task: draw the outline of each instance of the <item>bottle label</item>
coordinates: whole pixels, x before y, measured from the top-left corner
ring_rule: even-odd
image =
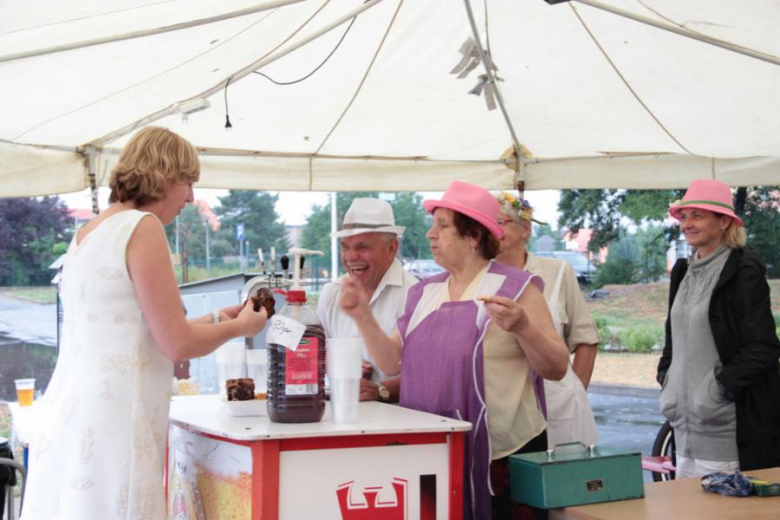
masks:
[[[269,321],[267,328],[266,342],[269,344],[276,344],[281,345],[290,350],[295,351],[301,343],[303,335],[306,329],[305,325],[295,320],[288,317],[275,314]]]
[[[303,337],[300,341],[295,350],[288,349],[286,353],[285,390],[285,395],[316,395],[318,392],[318,366],[319,338],[315,337]]]

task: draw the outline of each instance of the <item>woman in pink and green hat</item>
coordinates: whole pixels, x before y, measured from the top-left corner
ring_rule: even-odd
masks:
[[[367,296],[357,280],[344,284],[340,304],[355,320],[374,360],[386,374],[401,374],[400,404],[406,407],[468,421],[474,425],[466,441],[463,517],[478,519],[514,517],[509,489],[492,489],[491,482],[503,481],[507,467],[500,462],[519,450],[542,451],[546,449],[545,422],[542,398],[540,377],[558,380],[565,374],[569,351],[556,333],[542,295],[543,282],[536,275],[494,262],[503,231],[498,222],[499,204],[487,190],[467,183],[454,181],[440,200],[426,200],[423,207],[433,215],[433,223],[427,234],[434,258],[447,272],[426,279],[411,288],[407,296],[405,311],[398,321],[398,328],[390,338],[384,334],[370,313]]]
[[[691,183],[683,199],[671,205],[670,215],[680,222],[681,230],[694,252],[688,259],[679,259],[672,270],[665,346],[659,363],[657,379],[662,386],[660,401],[661,412],[669,419],[675,432],[677,478],[700,476],[715,471],[750,470],[780,466],[780,375],[778,369],[780,347],[771,310],[765,266],[755,252],[745,248],[746,236],[741,220],[734,212],[731,190],[724,182],[710,180],[698,180]]]

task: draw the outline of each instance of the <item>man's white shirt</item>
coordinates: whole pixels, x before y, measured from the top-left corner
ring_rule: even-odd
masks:
[[[419,281],[415,277],[403,269],[400,261],[396,258],[388,269],[371,297],[370,308],[374,317],[387,335],[391,335],[396,330],[396,321],[403,313],[408,290]],[[325,285],[318,300],[317,313],[325,332],[326,337],[343,338],[361,338],[359,330],[354,320],[339,307],[339,298],[344,278],[349,275],[345,275],[340,278]],[[374,369],[372,380],[377,382],[387,379],[388,376],[377,368],[363,344],[363,359],[372,363]]]

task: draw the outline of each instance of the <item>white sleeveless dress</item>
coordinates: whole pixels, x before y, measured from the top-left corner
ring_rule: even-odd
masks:
[[[60,354],[55,371],[40,405],[35,435],[30,444],[29,478],[24,505],[23,520],[51,520],[164,519],[166,513],[163,483],[163,474],[173,365],[156,347],[145,321],[126,267],[126,249],[130,238],[141,219],[151,214],[129,209],[109,217],[77,244],[75,239],[71,242],[64,267],[61,291],[64,313]]]

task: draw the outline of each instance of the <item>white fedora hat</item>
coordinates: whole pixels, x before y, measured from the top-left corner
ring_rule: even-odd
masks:
[[[335,237],[346,237],[360,234],[377,232],[386,233],[392,233],[400,237],[406,228],[399,226],[395,226],[394,216],[392,208],[388,202],[375,198],[355,198],[345,215],[341,230],[331,234]]]

